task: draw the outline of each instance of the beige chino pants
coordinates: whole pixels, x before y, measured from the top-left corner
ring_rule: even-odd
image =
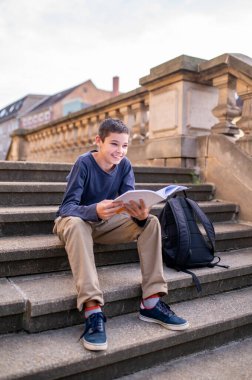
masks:
[[[93,243],[111,244],[126,243],[137,239],[137,245],[142,276],[142,286],[143,298],[159,293],[163,295],[167,293],[167,284],[164,278],[161,248],[161,233],[158,219],[154,216],[150,215],[144,227],[140,227],[130,218],[125,215],[121,214],[115,216],[108,220],[94,223],[85,221],[78,217],[58,217],[55,221],[53,232],[57,235],[64,244],[68,255],[69,261],[77,291],[77,308],[81,311],[86,302],[92,300],[96,300],[100,305],[104,305],[103,293],[100,287],[95,263],[93,247]]]

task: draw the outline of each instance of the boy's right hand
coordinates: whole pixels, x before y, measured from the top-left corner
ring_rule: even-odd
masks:
[[[98,203],[97,202],[96,210],[98,217],[103,220],[107,220],[111,218],[113,216],[117,214],[119,210],[123,207],[123,202],[116,202],[112,200],[104,200]]]

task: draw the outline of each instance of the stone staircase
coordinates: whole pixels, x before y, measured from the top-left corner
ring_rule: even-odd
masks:
[[[53,220],[66,185],[65,178],[71,166],[67,164],[43,164],[23,162],[0,162],[0,375],[0,379],[110,379],[131,374],[164,362],[168,363],[179,357],[219,346],[252,335],[252,224],[239,221],[239,206],[231,203],[214,199],[215,188],[213,184],[201,184],[193,183],[195,176],[190,169],[151,168],[135,168],[137,188],[157,189],[169,183],[179,183],[190,184],[189,196],[197,201],[215,225],[217,250],[222,258],[222,263],[229,265],[229,269],[217,267],[194,270],[202,284],[202,293],[198,296],[190,276],[165,267],[165,273],[169,286],[169,294],[166,300],[177,313],[190,321],[190,329],[180,332],[175,332],[138,320],[137,315],[141,294],[140,282],[141,278],[135,243],[116,245],[95,245],[95,256],[98,272],[106,303],[104,310],[108,318],[107,331],[109,346],[108,351],[96,353],[86,351],[78,340],[82,332],[82,318],[76,309],[76,293],[65,250],[58,238],[52,235]],[[151,210],[156,215],[161,211],[160,203]]]

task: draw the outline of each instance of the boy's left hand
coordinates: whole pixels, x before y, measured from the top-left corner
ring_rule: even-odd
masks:
[[[139,220],[146,220],[149,214],[149,208],[147,208],[143,200],[141,198],[138,204],[136,201],[130,201],[129,203],[125,203],[124,206],[125,209],[129,215]]]

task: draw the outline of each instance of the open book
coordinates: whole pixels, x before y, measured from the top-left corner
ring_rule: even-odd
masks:
[[[117,201],[123,201],[121,202],[127,203],[132,200],[138,203],[140,199],[143,199],[147,207],[151,207],[151,206],[167,199],[167,197],[177,192],[183,191],[188,189],[188,187],[180,185],[169,185],[157,191],[147,190],[130,190],[121,195],[114,200]],[[123,209],[119,211],[120,212],[124,211],[123,210]]]

